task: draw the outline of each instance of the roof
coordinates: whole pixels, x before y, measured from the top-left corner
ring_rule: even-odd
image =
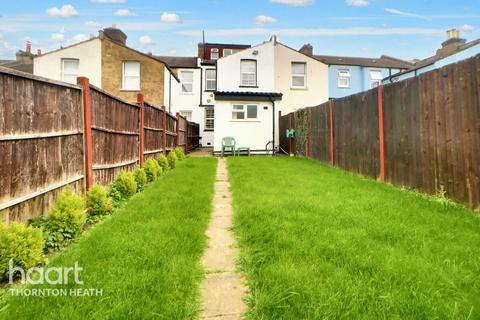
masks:
[[[224,91],[214,91],[216,101],[217,100],[243,100],[248,97],[248,100],[263,101],[281,100],[283,93],[267,92],[246,92]]]
[[[197,61],[198,57],[189,57],[167,56],[154,56],[158,59],[164,62],[169,66],[172,68],[198,68]]]
[[[438,61],[446,58],[460,52],[470,48],[476,45],[480,45],[480,39],[478,39],[459,46],[448,54],[438,54],[419,61],[413,64],[412,68],[397,73],[384,79],[385,80],[397,77],[417,70],[422,68],[433,64]]]
[[[13,60],[0,60],[0,66],[12,69],[19,71],[28,73],[33,74],[33,63],[26,64],[19,61]]]
[[[240,44],[216,43],[206,43],[205,42],[205,46],[210,47],[216,47],[214,46],[225,48],[249,48],[252,46],[250,45]],[[199,43],[199,45],[203,45],[204,43]]]
[[[314,58],[323,62],[328,65],[339,65],[360,66],[369,67],[390,68],[407,69],[412,68],[413,64],[407,61],[392,57],[384,55],[379,58],[348,57],[344,56],[314,55]]]

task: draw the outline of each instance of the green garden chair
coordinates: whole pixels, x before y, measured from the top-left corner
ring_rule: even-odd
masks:
[[[231,151],[234,156],[235,156],[235,151],[236,143],[234,138],[232,137],[226,137],[222,138],[222,144],[221,155],[223,158],[225,151]]]

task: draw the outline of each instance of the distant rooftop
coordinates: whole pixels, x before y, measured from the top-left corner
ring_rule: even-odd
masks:
[[[197,62],[198,57],[190,57],[170,56],[154,56],[158,59],[166,63],[169,67],[174,68],[194,68],[198,67]]]
[[[346,65],[357,66],[372,67],[387,68],[408,69],[413,67],[413,63],[393,57],[388,56],[384,55],[378,58],[349,57],[343,56],[313,55],[317,59],[328,65]]]

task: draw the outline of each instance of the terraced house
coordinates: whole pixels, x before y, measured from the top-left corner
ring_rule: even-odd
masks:
[[[179,82],[178,78],[168,65],[153,55],[143,53],[131,48],[126,45],[127,35],[115,26],[101,30],[97,37],[63,48],[34,57],[33,71],[35,75],[66,82],[75,83],[78,76],[89,77],[90,83],[116,96],[132,102],[136,102],[138,92],[144,93],[146,100],[158,106],[164,105],[165,92],[169,91],[170,81],[164,81],[171,76],[174,82]]]

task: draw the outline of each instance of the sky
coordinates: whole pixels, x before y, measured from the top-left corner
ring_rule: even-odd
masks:
[[[46,52],[87,39],[92,35],[97,35],[99,29],[115,24],[128,35],[127,45],[135,49],[160,55],[196,56],[198,42],[202,41],[202,29],[208,42],[255,44],[265,41],[275,34],[282,43],[297,49],[309,42],[314,48],[314,54],[377,57],[383,54],[405,59],[424,58],[433,55],[445,39],[445,31],[455,27],[462,29],[462,36],[469,41],[480,38],[480,0],[240,0],[68,0],[62,1],[40,0],[0,0],[0,59],[14,59],[16,50],[24,49],[27,40],[32,42],[34,52],[38,49]]]

